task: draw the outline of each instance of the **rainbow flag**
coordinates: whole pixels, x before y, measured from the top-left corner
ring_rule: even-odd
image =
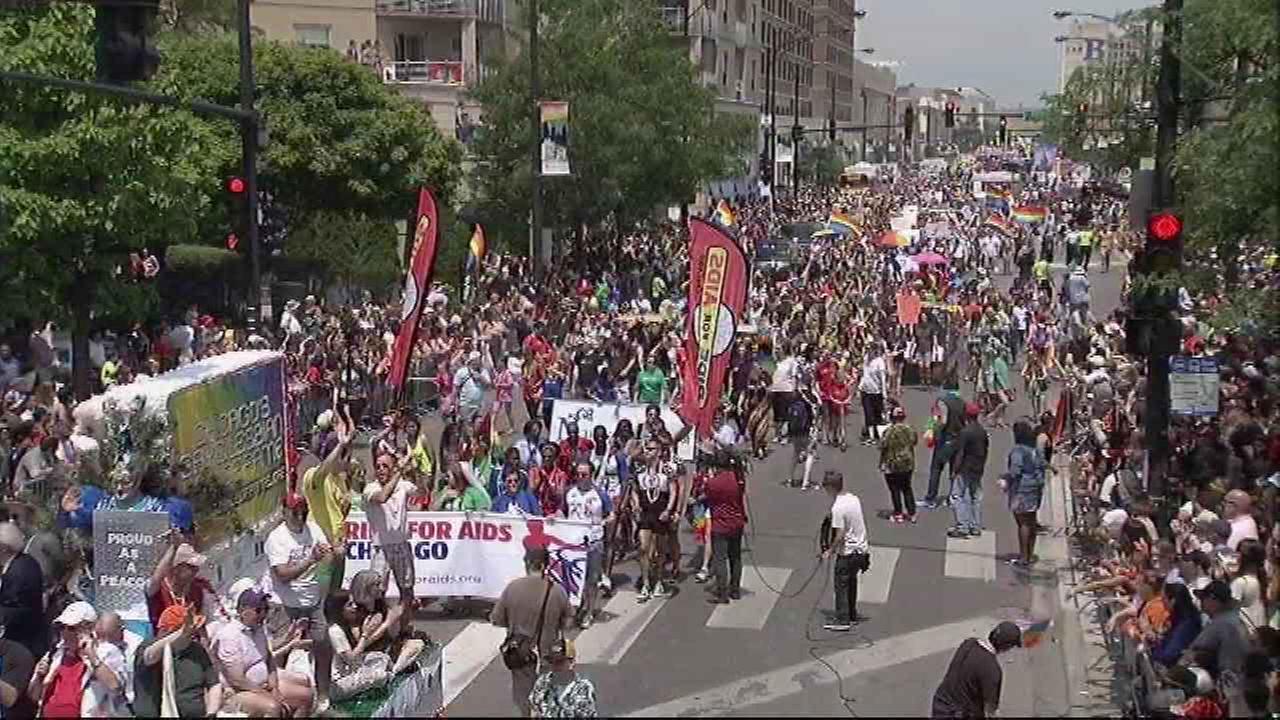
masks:
[[[1013,238],[1017,236],[1017,228],[1007,220],[997,215],[991,215],[985,220],[984,225],[989,226],[1008,237]]]
[[[1012,211],[1012,215],[1015,220],[1026,223],[1037,223],[1046,221],[1048,212],[1045,207],[1033,206],[1017,206]]]
[[[834,212],[829,215],[827,223],[835,230],[844,234],[858,233],[858,227],[852,218],[842,212]]]
[[[725,227],[732,227],[736,221],[736,217],[726,199],[721,199],[716,210],[718,219],[721,225]]]
[[[1050,620],[1048,619],[1035,623],[1022,630],[1022,648],[1033,648],[1039,645],[1043,640],[1051,624]]]
[[[1012,201],[1012,195],[1010,191],[1000,188],[993,188],[986,190],[986,191],[989,196],[993,196],[1008,201]]]

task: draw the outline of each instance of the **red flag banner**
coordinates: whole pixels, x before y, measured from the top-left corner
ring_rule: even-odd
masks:
[[[688,360],[682,370],[680,402],[678,412],[684,421],[696,429],[698,438],[711,435],[714,415],[719,404],[727,375],[737,326],[744,314],[749,276],[748,262],[740,244],[724,230],[696,217],[690,221],[690,267],[688,327],[683,349]]]
[[[407,375],[423,307],[428,290],[437,251],[438,239],[438,217],[436,203],[430,191],[424,188],[420,191],[417,221],[414,229],[412,250],[402,300],[401,323],[393,348],[388,383],[396,393],[402,388]]]

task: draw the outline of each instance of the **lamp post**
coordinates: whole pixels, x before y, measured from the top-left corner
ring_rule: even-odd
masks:
[[[867,121],[867,100],[864,86],[861,93],[863,108],[860,125],[862,126],[861,133],[861,138],[860,161],[865,161],[866,157]],[[876,48],[868,48],[856,49],[853,50],[854,55],[852,64],[853,84],[856,85],[857,55],[859,53],[870,55],[874,54]]]

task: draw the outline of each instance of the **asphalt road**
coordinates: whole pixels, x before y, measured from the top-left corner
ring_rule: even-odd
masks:
[[[815,533],[831,502],[821,491],[805,492],[781,485],[789,464],[789,449],[780,449],[756,464],[748,486],[750,524],[744,556],[744,598],[727,606],[709,606],[691,571],[671,598],[637,606],[629,590],[636,563],[619,563],[614,586],[622,589],[596,625],[579,635],[580,670],[595,682],[602,715],[682,716],[703,715],[927,715],[934,691],[956,646],[966,637],[985,634],[999,619],[1040,620],[1050,615],[1047,598],[1057,592],[1053,572],[1017,573],[1003,561],[1017,553],[1015,526],[995,483],[1012,441],[1010,430],[992,428],[983,505],[984,535],[979,539],[951,540],[944,533],[954,520],[949,509],[921,511],[919,524],[894,525],[879,516],[891,507],[874,448],[854,444],[845,452],[823,447],[813,474],[816,481],[827,468],[839,469],[864,506],[873,553],[872,571],[862,576],[860,611],[870,619],[849,633],[830,633],[821,628],[833,606],[829,565],[817,566]],[[424,610],[419,626],[447,645],[445,692],[453,716],[513,716],[509,674],[495,655],[503,632],[486,624],[487,603],[464,605],[465,614],[446,615],[434,608]],[[1061,645],[1055,639],[1001,656],[1005,671],[1002,715],[1048,714],[1064,696]],[[1096,263],[1091,273],[1094,312],[1109,311],[1119,300],[1121,268],[1102,275]],[[921,431],[938,390],[907,387],[903,399],[910,423]],[[913,484],[917,498],[924,497],[930,451],[920,445]],[[681,543],[686,567],[695,548],[687,531]],[[1020,393],[1008,417],[1030,412]],[[856,440],[861,418],[850,419],[849,437]]]

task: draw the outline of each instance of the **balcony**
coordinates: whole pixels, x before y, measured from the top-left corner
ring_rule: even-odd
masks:
[[[388,64],[384,70],[384,82],[388,84],[425,84],[451,86],[462,85],[464,81],[464,63],[460,61],[396,61]]]
[[[378,15],[393,16],[405,16],[451,18],[463,19],[476,17],[478,12],[477,0],[376,0],[376,11]]]

